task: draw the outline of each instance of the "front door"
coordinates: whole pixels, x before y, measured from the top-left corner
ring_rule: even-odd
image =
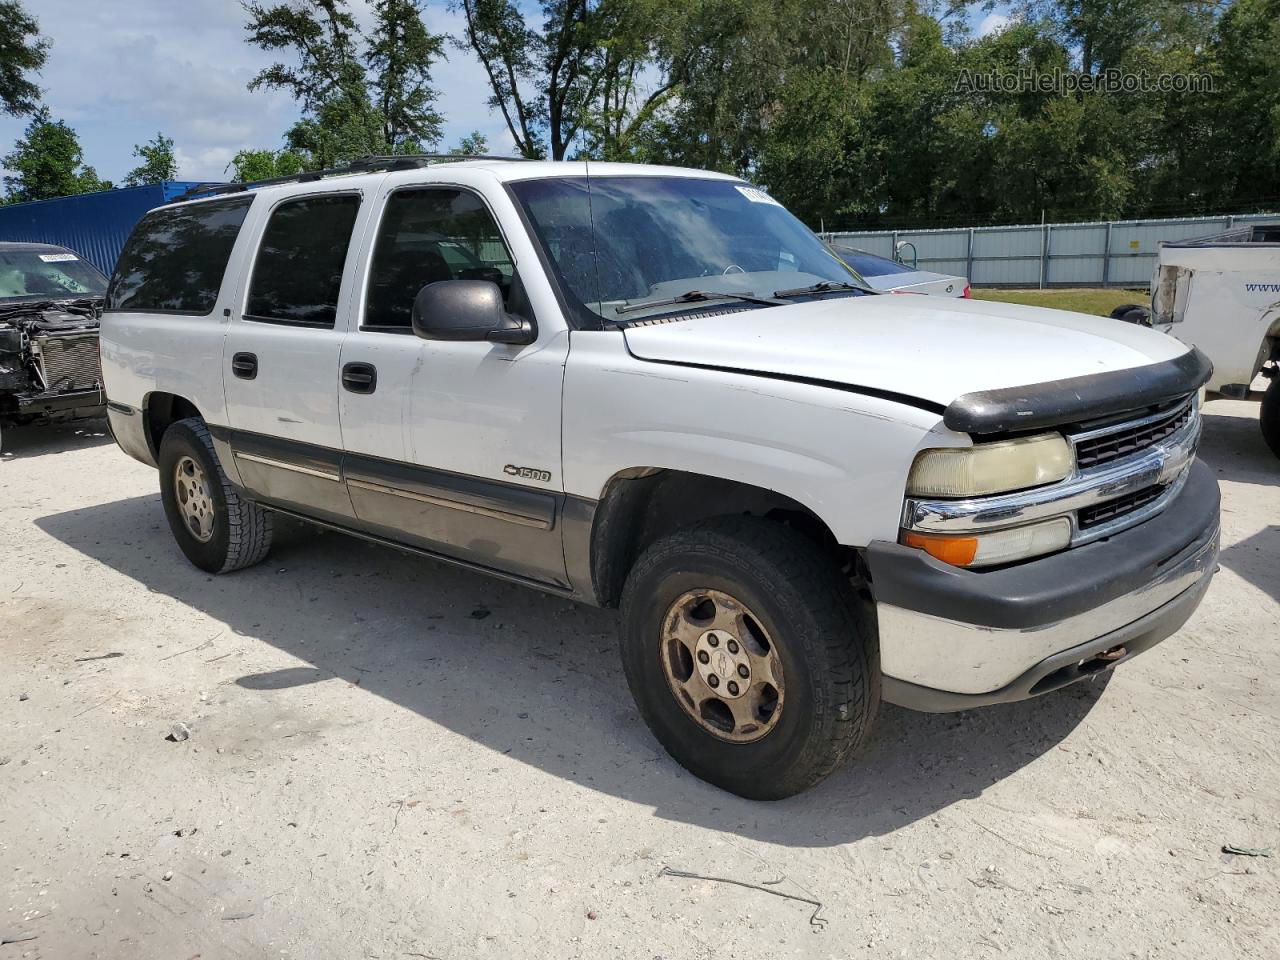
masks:
[[[355,247],[352,243],[362,200],[359,192],[320,192],[285,198],[268,211],[245,291],[241,291],[242,310],[232,319],[224,346],[223,375],[230,429],[228,438],[236,469],[244,486],[263,501],[340,521],[350,519],[354,513],[341,475],[341,436],[338,407],[341,347],[346,331],[344,276]]]
[[[344,470],[357,518],[370,530],[493,569],[556,585],[567,585],[558,521],[563,489],[560,473],[560,405],[567,336],[553,326],[539,332],[537,342],[522,347],[478,341],[458,342],[428,341],[414,336],[409,323],[415,293],[426,283],[457,279],[489,279],[502,287],[510,312],[529,313],[520,289],[519,268],[488,206],[479,194],[461,187],[413,186],[389,191],[374,238],[363,302],[353,310],[353,329],[342,345],[342,369],[355,369],[374,382],[344,383],[339,402],[345,451]]]

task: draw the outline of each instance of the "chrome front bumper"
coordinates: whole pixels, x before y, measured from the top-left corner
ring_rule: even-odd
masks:
[[[1219,505],[1217,482],[1208,468],[1196,463],[1182,476],[1182,484],[1159,515],[1110,538],[1002,570],[969,571],[947,566],[916,550],[889,543],[872,544],[867,553],[877,605],[885,700],[918,709],[953,710],[1034,696],[1123,661],[1174,633],[1195,609],[1218,565]],[[1111,659],[1097,660],[1102,651],[1112,651]]]

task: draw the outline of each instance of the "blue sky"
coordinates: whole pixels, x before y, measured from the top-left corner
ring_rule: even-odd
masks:
[[[291,96],[278,92],[247,92],[246,85],[256,72],[274,59],[244,42],[244,13],[237,0],[133,0],[110,4],[92,0],[26,0],[24,4],[53,43],[49,59],[38,79],[53,115],[66,121],[79,135],[86,159],[102,177],[118,182],[138,163],[132,156],[133,145],[152,139],[158,130],[174,138],[181,179],[222,180],[227,163],[240,148],[279,147],[282,134],[299,114]],[[485,72],[468,52],[450,48],[447,59],[432,70],[446,120],[444,146],[451,146],[474,128],[488,135],[491,149],[507,152],[511,141],[501,117],[489,111]],[[460,18],[439,2],[425,4],[426,25],[435,33],[460,34]],[[28,121],[0,115],[0,156],[8,152]],[[351,0],[352,11],[366,23],[369,17],[367,0]]]
[[[110,4],[95,0],[25,0],[25,5],[53,43],[49,59],[38,79],[54,117],[65,120],[79,135],[86,161],[103,177],[119,183],[134,165],[133,146],[151,140],[158,131],[174,139],[181,180],[220,180],[231,157],[242,148],[280,147],[281,136],[299,114],[296,105],[286,93],[246,90],[250,78],[274,59],[245,43],[245,15],[237,0],[132,0]],[[441,95],[438,105],[446,120],[443,147],[450,147],[475,128],[486,134],[492,152],[509,152],[512,141],[500,116],[489,108],[486,74],[468,51],[448,47],[448,60],[433,67],[434,82]],[[427,27],[435,33],[461,34],[461,18],[437,0],[424,4]],[[0,115],[0,156],[21,136],[27,121]],[[976,11],[971,22],[979,34],[999,28],[1008,18]],[[349,0],[357,19],[369,23],[369,0]]]

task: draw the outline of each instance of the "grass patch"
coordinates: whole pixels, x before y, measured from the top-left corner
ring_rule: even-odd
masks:
[[[1095,289],[1089,288],[1012,290],[991,288],[973,288],[972,295],[975,299],[1053,308],[1103,316],[1108,316],[1115,307],[1129,303],[1149,304],[1149,294],[1144,290],[1115,288]]]

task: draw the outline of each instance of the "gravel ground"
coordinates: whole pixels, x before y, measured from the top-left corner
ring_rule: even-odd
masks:
[[[1262,446],[1254,405],[1222,400],[1209,404],[1203,457],[1218,471],[1224,493],[1222,572],[1185,630],[1110,677],[1032,702],[941,717],[886,706],[866,751],[815,791],[778,804],[747,803],[695,780],[665,756],[638,719],[619,668],[612,615],[301,525],[286,524],[269,561],[250,571],[213,579],[185,563],[163,521],[154,472],[124,457],[96,425],[7,432],[0,468],[0,934],[0,958],[478,958],[1081,957],[1280,957],[1280,695],[1273,681],[1280,669],[1280,467]],[[664,867],[757,884],[764,890],[659,874]],[[1277,860],[1225,855],[1222,845],[1277,848]],[[174,723],[186,724],[189,739],[166,740]]]

